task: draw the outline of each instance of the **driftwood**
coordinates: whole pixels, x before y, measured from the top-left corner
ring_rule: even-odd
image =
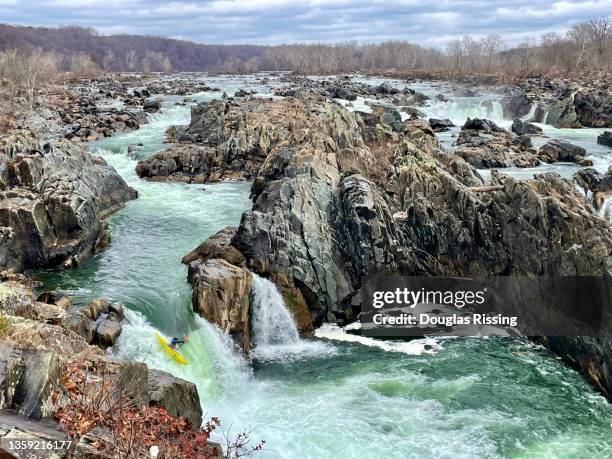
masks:
[[[469,188],[467,189],[473,192],[485,192],[496,191],[504,189],[504,185],[490,185],[488,186],[467,187]]]

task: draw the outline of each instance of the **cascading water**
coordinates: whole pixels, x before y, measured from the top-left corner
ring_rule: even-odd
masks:
[[[280,292],[272,282],[253,273],[252,333],[254,348],[250,355],[253,359],[262,361],[269,360],[290,360],[331,354],[335,351],[332,346],[316,341],[301,339],[293,315],[288,309]]]
[[[353,340],[354,335],[340,337],[340,342],[298,338],[295,324],[275,286],[265,279],[254,277],[254,348],[250,363],[220,330],[192,313],[185,266],[179,261],[183,255],[219,229],[239,222],[241,213],[250,207],[249,184],[230,183],[198,185],[145,182],[134,174],[135,160],[127,156],[127,145],[143,144],[136,154],[141,159],[164,147],[162,141],[166,127],[189,121],[189,107],[174,107],[171,99],[160,113],[138,131],[103,140],[97,149],[141,195],[110,219],[111,246],[74,270],[41,273],[47,287],[68,291],[82,301],[99,296],[126,303],[128,322],[111,353],[123,358],[140,361],[196,383],[206,418],[219,415],[225,429],[252,431],[253,440],[266,440],[264,458],[384,458],[426,457],[439,458],[543,458],[610,457],[612,409],[581,377],[538,346],[515,339],[455,339],[442,342],[442,347],[427,342],[375,343]],[[189,334],[190,340],[180,350],[191,363],[184,367],[167,358],[154,338],[157,328],[167,336]],[[458,98],[456,107],[444,106],[459,117],[486,115],[487,108],[474,98]],[[255,80],[219,77],[206,83],[230,92],[243,87],[269,92]],[[546,134],[578,137],[594,151],[597,130],[550,130]],[[335,340],[339,332],[328,327],[318,334]],[[199,99],[218,97],[220,92],[198,95]],[[431,84],[428,95],[441,91]]]
[[[286,307],[282,296],[274,284],[268,280],[261,277],[253,273],[253,302],[252,306],[253,324],[253,332],[254,342],[257,347],[262,346],[267,346],[281,344],[296,344],[299,340],[299,334],[293,317],[290,311]]]

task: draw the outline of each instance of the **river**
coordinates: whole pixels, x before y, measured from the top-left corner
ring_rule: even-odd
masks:
[[[181,257],[219,229],[238,223],[242,212],[250,207],[248,183],[225,183],[198,185],[144,182],[133,172],[137,161],[161,149],[165,129],[170,125],[189,123],[189,106],[174,106],[176,99],[168,97],[162,113],[149,116],[151,122],[140,129],[92,144],[92,151],[103,156],[139,193],[139,197],[110,218],[111,246],[72,271],[50,270],[36,273],[48,289],[60,289],[74,296],[79,303],[99,296],[126,304],[129,321],[111,353],[127,359],[138,360],[196,383],[206,417],[219,416],[225,429],[231,428],[230,436],[248,429],[254,441],[267,441],[260,458],[593,458],[612,457],[612,407],[577,374],[539,346],[521,340],[501,338],[477,339],[416,340],[410,343],[351,342],[342,331],[326,326],[318,335],[336,339],[301,339],[289,328],[293,325],[271,283],[256,278],[255,296],[258,303],[255,336],[261,346],[249,363],[237,352],[228,338],[191,311],[191,291]],[[487,116],[504,124],[497,106],[481,103],[487,98],[456,98],[446,105],[436,104],[425,108],[429,116],[448,117],[461,124],[467,116]],[[594,143],[598,130],[568,131],[546,127],[546,134],[571,139],[586,146],[600,168],[610,163],[610,153]],[[153,339],[155,329],[169,336],[191,335],[182,350],[191,364],[185,368],[166,358]],[[221,87],[230,94],[243,86],[265,94],[271,88],[250,77],[231,78],[207,78],[207,85]],[[434,84],[420,84],[415,89],[432,93],[440,90]],[[220,96],[213,92],[196,95],[198,101]],[[134,156],[128,154],[128,146],[141,143]],[[267,316],[281,322],[268,325]],[[574,166],[552,167],[562,171]]]

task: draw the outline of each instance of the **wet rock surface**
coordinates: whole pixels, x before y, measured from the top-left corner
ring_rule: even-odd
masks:
[[[612,131],[606,131],[598,136],[597,139],[597,143],[599,144],[608,146],[612,148]]]

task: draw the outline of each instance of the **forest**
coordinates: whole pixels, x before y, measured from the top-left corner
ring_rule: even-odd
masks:
[[[445,76],[461,74],[491,74],[500,73],[518,76],[545,74],[579,74],[592,69],[609,70],[612,60],[612,50],[610,34],[611,21],[605,16],[574,24],[567,32],[549,32],[536,39],[527,39],[511,47],[498,33],[479,38],[468,35],[450,41],[444,49],[422,46],[402,41],[388,41],[380,43],[362,43],[354,41],[337,43],[300,43],[271,46],[249,45],[209,45],[153,36],[117,35],[103,36],[93,29],[74,26],[55,28],[22,27],[0,24],[0,65],[0,78],[10,58],[6,53],[17,52],[23,61],[34,55],[37,61],[54,70],[79,73],[100,71],[157,72],[213,71],[233,73],[245,73],[259,71],[291,71],[303,74],[325,74],[385,70],[443,72]]]

